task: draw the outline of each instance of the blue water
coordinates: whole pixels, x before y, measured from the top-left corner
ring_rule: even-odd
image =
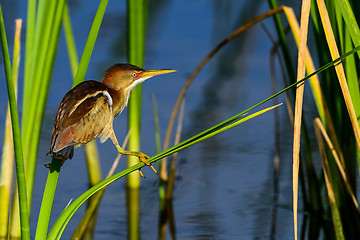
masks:
[[[274,116],[272,112],[256,118],[216,137],[181,152],[179,157],[173,204],[177,239],[271,239],[272,209],[277,206],[274,239],[290,239],[293,235],[291,201],[292,197],[291,178],[291,138],[286,110],[283,105],[279,110],[280,128],[280,194],[278,200],[273,201],[273,161],[275,149]],[[151,98],[151,94],[156,94],[163,140],[171,110],[180,91],[186,80],[197,65],[219,42],[246,21],[268,9],[266,1],[258,1],[252,4],[247,1],[231,0],[224,1],[186,0],[159,1],[150,1],[149,25],[147,35],[145,68],[174,68],[179,72],[151,79],[143,84],[142,151],[150,155],[156,154]],[[205,67],[195,79],[187,94],[183,138],[189,137],[244,110],[271,95],[269,61],[272,44],[259,24],[220,51]],[[48,171],[42,165],[50,160],[45,155],[49,148],[52,126],[59,102],[73,84],[63,34],[59,46],[40,143],[31,219],[31,231],[34,236],[39,208]],[[125,1],[110,1],[92,57],[86,79],[100,80],[105,69],[114,63],[126,61],[126,30]],[[112,239],[127,238],[127,228],[124,183],[122,179],[109,186],[103,198],[99,211],[95,239]],[[68,202],[87,190],[88,184],[83,148],[76,150],[74,159],[67,162],[62,168],[51,218],[51,225]],[[141,239],[157,239],[158,201],[157,176],[148,168],[144,168],[145,179],[141,179]],[[80,57],[99,1],[70,1],[70,11],[78,52]],[[26,17],[26,1],[2,1],[8,35],[13,34],[12,23],[15,17]],[[98,145],[104,176],[108,171],[117,153],[111,141]],[[0,90],[0,123],[3,127],[7,99],[4,77],[1,75]],[[114,121],[115,131],[119,140],[124,138],[126,131],[126,111]],[[69,239],[85,209],[81,208],[65,230],[63,239]],[[275,35],[272,19],[268,19],[263,24]],[[125,157],[118,167],[117,171],[125,168]],[[285,100],[280,96],[279,103]],[[3,137],[3,128],[0,133]]]

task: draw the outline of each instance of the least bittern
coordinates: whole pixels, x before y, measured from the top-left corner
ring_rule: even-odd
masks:
[[[100,141],[104,142],[110,137],[120,154],[134,156],[138,157],[140,161],[151,167],[156,172],[152,165],[146,160],[148,156],[141,152],[126,151],[120,147],[113,129],[113,119],[122,112],[127,105],[131,92],[135,86],[141,83],[147,79],[157,75],[174,72],[176,70],[145,70],[133,65],[127,64],[115,64],[106,70],[106,72],[101,82],[91,80],[82,82],[72,89],[63,97],[56,115],[52,135],[50,151],[49,153],[53,154],[52,158],[62,160],[62,164],[68,159],[72,158],[74,154],[74,148],[85,144],[95,138],[100,137]],[[140,171],[141,176],[143,176],[142,172]]]

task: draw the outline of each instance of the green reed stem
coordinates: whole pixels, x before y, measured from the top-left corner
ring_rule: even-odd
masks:
[[[8,97],[9,101],[12,124],[14,146],[15,152],[16,169],[16,173],[18,183],[18,187],[20,210],[20,218],[22,239],[30,239],[29,212],[28,207],[26,186],[25,177],[24,161],[23,156],[21,137],[20,130],[19,119],[18,115],[16,98],[13,80],[12,75],[10,58],[8,50],[8,46],[6,36],[5,28],[2,11],[1,4],[0,5],[0,28],[1,44],[6,78]]]
[[[101,0],[97,11],[91,28],[89,34],[84,50],[82,55],[76,75],[74,80],[73,87],[80,83],[80,82],[84,81],[86,73],[91,57],[94,47],[98,34],[105,12],[108,2],[108,0]]]
[[[37,226],[35,239],[37,240],[41,240],[46,239],[52,207],[54,198],[59,175],[61,166],[61,161],[54,159],[53,159],[51,163],[51,166],[49,171],[42,202],[40,210],[39,215]]]

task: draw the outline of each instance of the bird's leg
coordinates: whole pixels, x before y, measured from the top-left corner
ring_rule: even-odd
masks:
[[[141,162],[145,164],[146,166],[150,166],[155,173],[157,174],[157,173],[156,169],[152,166],[153,165],[146,160],[147,159],[150,157],[145,154],[141,152],[130,151],[126,151],[120,147],[120,146],[117,140],[114,132],[112,131],[110,138],[116,147],[118,152],[123,155],[135,156],[139,158],[139,162]],[[142,178],[144,176],[141,170],[139,168],[139,172]]]

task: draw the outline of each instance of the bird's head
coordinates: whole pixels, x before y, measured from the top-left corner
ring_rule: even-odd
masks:
[[[146,80],[154,76],[174,72],[177,70],[168,69],[158,70],[145,70],[136,66],[129,64],[124,64],[120,63],[112,66],[106,70],[103,80],[101,82],[107,86],[113,89],[118,90],[122,89],[127,91],[131,91],[134,87]]]

